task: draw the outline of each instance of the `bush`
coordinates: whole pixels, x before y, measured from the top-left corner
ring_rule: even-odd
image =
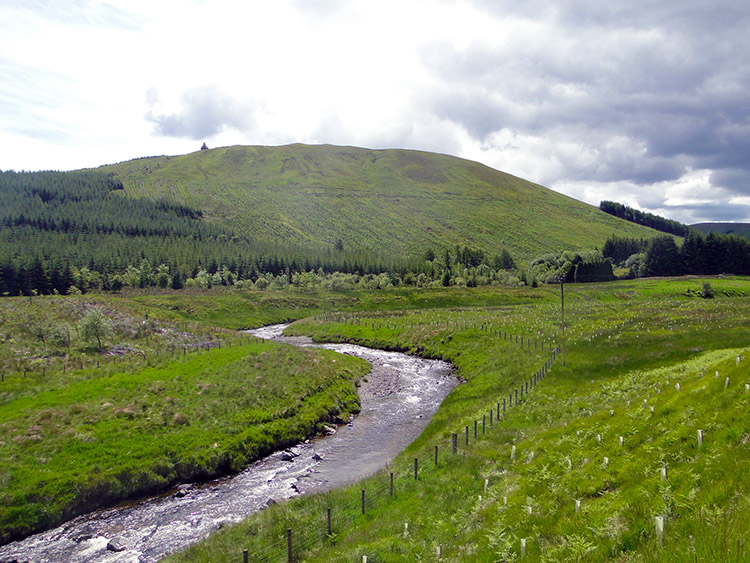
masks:
[[[700,291],[700,296],[705,299],[711,299],[715,296],[714,291],[710,283],[708,282],[703,282],[703,286],[701,292]]]

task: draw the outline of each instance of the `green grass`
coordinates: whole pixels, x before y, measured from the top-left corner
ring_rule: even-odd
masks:
[[[492,256],[505,246],[517,257],[529,259],[543,253],[600,247],[611,234],[640,238],[652,238],[657,232],[616,218],[593,207],[524,180],[463,159],[431,153],[402,150],[376,150],[331,146],[294,145],[278,147],[229,147],[200,151],[183,156],[144,158],[104,167],[122,179],[128,197],[145,198],[162,197],[203,210],[208,219],[232,228],[236,232],[271,245],[279,242],[329,251],[340,238],[346,248],[381,256],[385,248],[393,256],[419,256],[427,249],[439,250],[459,244],[482,249]]]
[[[57,524],[77,514],[135,496],[158,492],[175,483],[198,481],[241,470],[254,459],[311,436],[335,414],[358,411],[356,381],[369,370],[365,361],[320,350],[302,349],[216,331],[211,349],[188,345],[208,342],[199,334],[186,333],[148,317],[136,317],[108,302],[107,314],[117,329],[105,348],[111,351],[113,343],[131,352],[123,356],[105,355],[74,338],[71,347],[63,350],[42,343],[28,334],[28,318],[59,323],[72,321],[93,302],[77,298],[7,299],[0,302],[4,335],[0,356],[5,366],[0,391],[0,541],[6,541]],[[165,341],[177,334],[182,338],[171,347]],[[28,372],[24,377],[19,361]]]
[[[745,392],[750,362],[750,280],[735,278],[709,280],[716,291],[716,299],[698,299],[701,279],[649,280],[566,287],[566,367],[559,356],[548,377],[485,434],[463,446],[463,429],[478,420],[541,365],[546,358],[532,342],[558,343],[559,288],[541,288],[535,300],[511,294],[492,307],[461,306],[454,301],[445,308],[328,313],[292,326],[294,331],[319,337],[415,351],[452,361],[466,382],[452,391],[425,432],[387,469],[396,473],[396,496],[388,496],[387,472],[328,495],[302,498],[265,511],[174,556],[168,561],[234,561],[247,549],[262,560],[284,560],[286,528],[294,529],[296,560],[317,561],[391,561],[433,560],[441,544],[445,561],[512,561],[519,557],[521,539],[526,539],[529,561],[750,561],[750,472],[750,428],[747,417],[750,394]],[[335,538],[325,538],[325,508],[333,507]],[[654,525],[656,515],[665,520],[664,548],[658,548]],[[460,432],[460,456],[449,455],[450,433]],[[498,336],[498,331],[531,339],[532,348]],[[359,515],[359,490],[368,490],[367,514]],[[414,457],[419,458],[420,480],[415,483],[411,474]],[[433,446],[440,445],[441,458],[437,468],[432,462]],[[698,449],[696,435],[699,428],[705,432],[704,445]],[[661,481],[660,469],[668,466],[668,480]]]

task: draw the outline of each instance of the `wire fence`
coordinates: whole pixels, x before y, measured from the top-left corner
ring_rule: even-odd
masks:
[[[335,540],[336,536],[356,524],[358,520],[383,504],[387,503],[389,499],[410,487],[418,487],[429,480],[436,469],[449,460],[472,455],[471,447],[493,429],[498,427],[508,410],[516,406],[546,378],[559,353],[559,347],[555,347],[543,365],[527,380],[509,391],[507,395],[487,403],[485,412],[478,418],[463,421],[448,438],[439,439],[412,459],[407,465],[396,467],[367,480],[366,488],[359,489],[359,494],[348,499],[338,499],[335,504],[327,507],[325,512],[306,522],[289,523],[285,534],[273,538],[264,547],[242,552],[242,561],[246,563],[250,561],[259,563],[294,562],[303,559],[306,555]],[[517,341],[530,348],[532,340],[514,336],[488,327],[481,328],[501,338]],[[438,559],[442,554],[442,545],[435,546]],[[404,533],[408,533],[408,523],[405,523]],[[512,448],[510,456],[516,453]]]

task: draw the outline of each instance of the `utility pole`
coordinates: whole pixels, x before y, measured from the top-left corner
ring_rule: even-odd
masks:
[[[561,285],[561,332],[562,334],[561,339],[562,363],[564,367],[566,365],[565,356],[565,326],[564,303],[564,282],[561,278],[560,287]]]

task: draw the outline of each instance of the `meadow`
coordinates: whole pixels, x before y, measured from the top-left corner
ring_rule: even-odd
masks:
[[[420,291],[411,295],[378,293],[378,305],[360,294],[362,310],[332,306],[290,327],[289,333],[308,334],[319,340],[349,341],[447,359],[465,381],[448,396],[426,431],[383,472],[351,487],[318,496],[303,497],[262,512],[166,560],[171,561],[239,561],[245,549],[255,561],[286,561],[288,528],[293,531],[293,561],[377,561],[514,561],[523,555],[530,561],[750,561],[750,473],[749,375],[750,280],[738,278],[678,278],[565,286],[565,366],[560,352],[544,378],[515,402],[499,407],[548,362],[551,349],[560,345],[560,286],[530,290]],[[712,284],[714,299],[700,298],[704,280]],[[360,505],[361,490],[368,491],[365,515]],[[325,517],[330,507],[334,516],[330,535]],[[453,433],[458,435],[458,453],[451,452]],[[395,493],[390,495],[389,474],[394,473]],[[419,468],[418,480],[413,475],[415,458]]]
[[[127,301],[100,297],[42,297],[7,299],[0,301],[0,374],[0,456],[0,541],[5,542],[60,523],[80,513],[142,495],[160,492],[178,483],[201,481],[243,469],[250,461],[311,436],[336,416],[358,411],[357,382],[370,370],[365,361],[318,350],[306,350],[256,339],[244,334],[183,322],[179,326],[165,318],[157,319]],[[109,330],[102,337],[102,346],[81,336],[80,321],[91,310],[102,311]]]

